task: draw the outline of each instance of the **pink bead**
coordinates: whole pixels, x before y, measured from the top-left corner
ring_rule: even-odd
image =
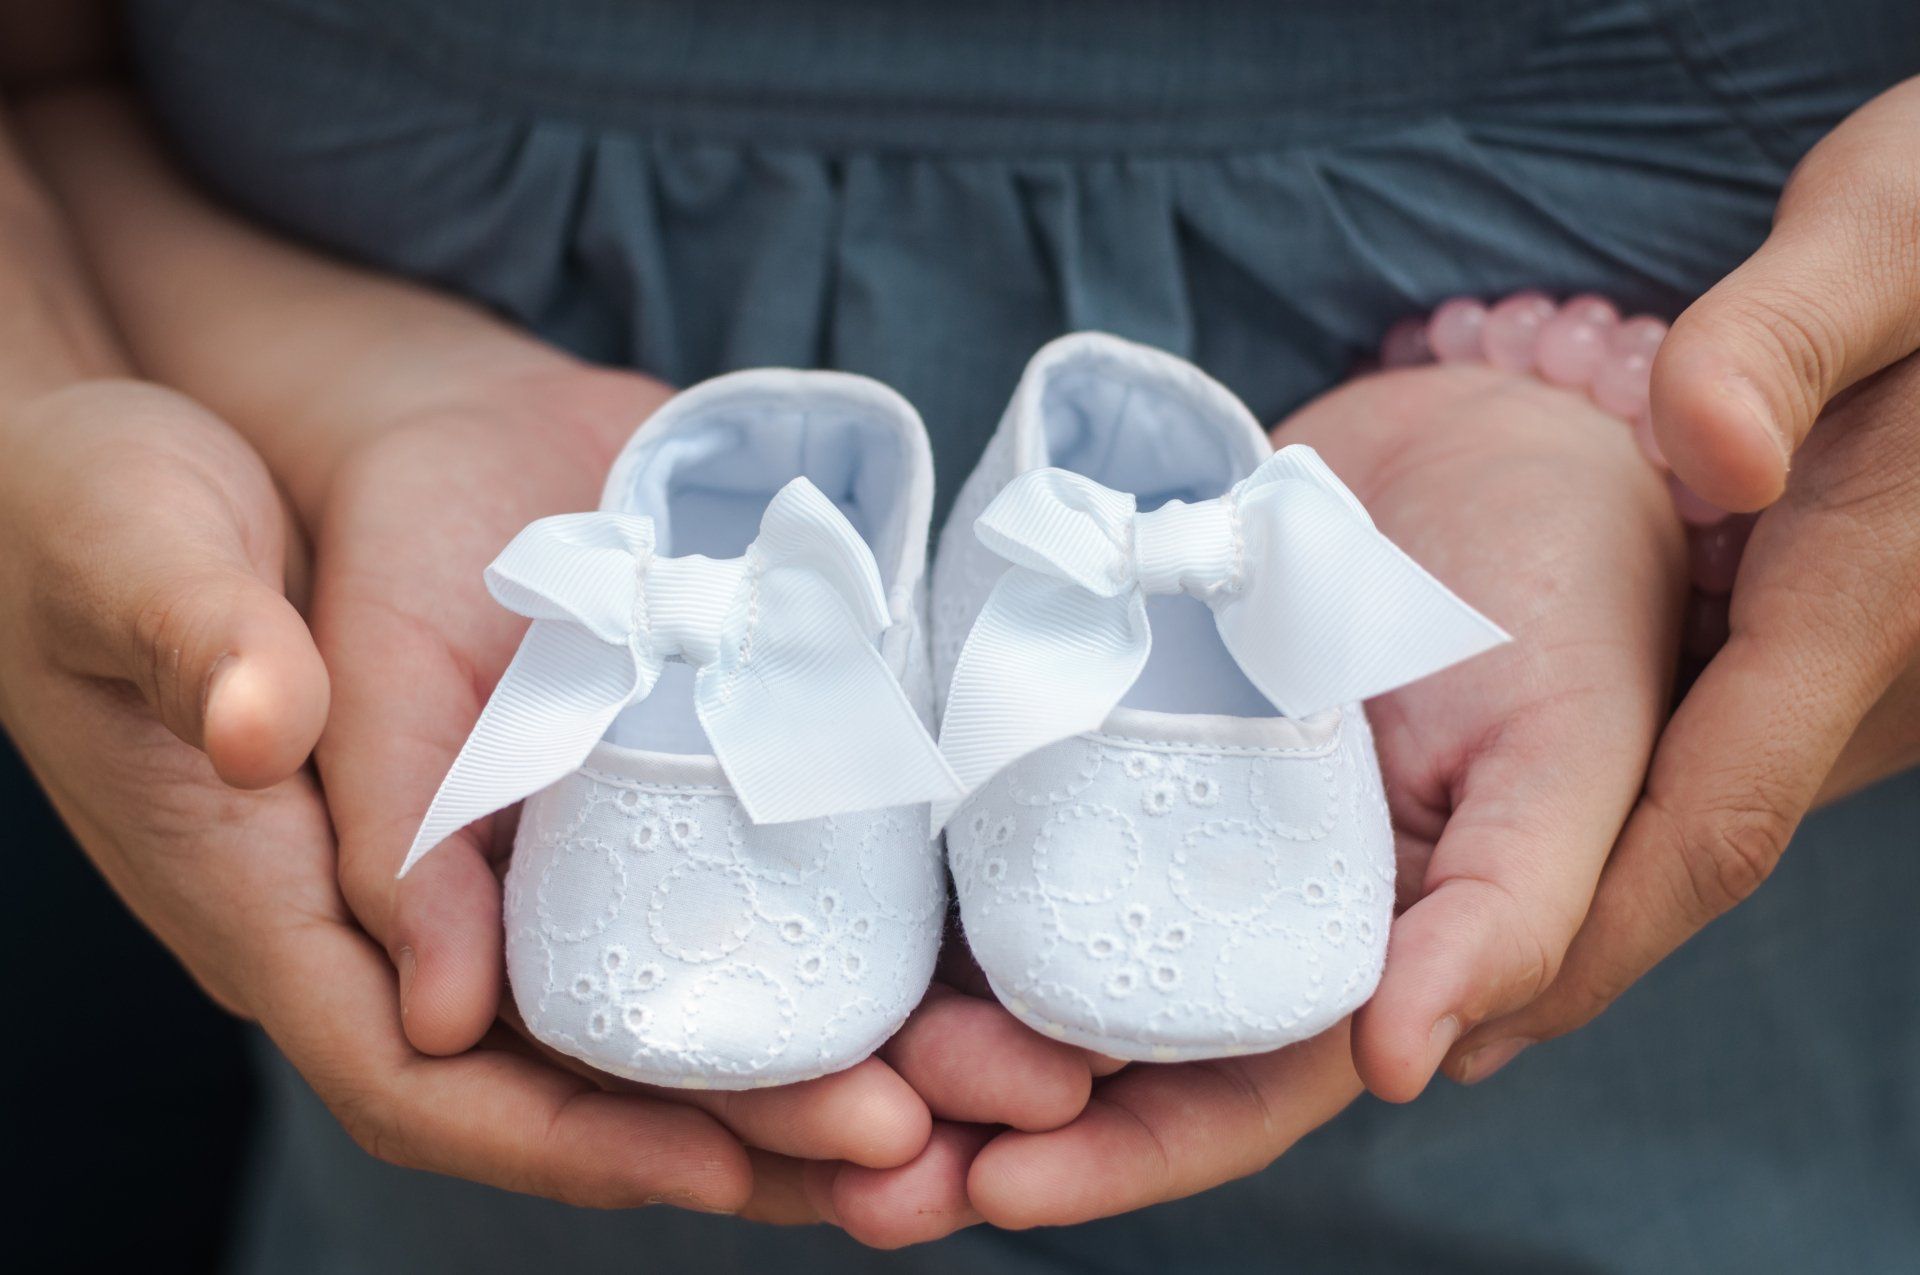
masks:
[[[1385,368],[1409,367],[1431,363],[1434,356],[1427,339],[1427,321],[1419,316],[1401,320],[1390,327],[1382,341],[1379,363]]]
[[[1514,294],[1500,301],[1489,311],[1481,333],[1482,348],[1488,362],[1497,368],[1518,373],[1530,372],[1534,368],[1536,346],[1542,329],[1555,313],[1556,307],[1550,298],[1537,291],[1527,291]]]
[[[1609,352],[1618,355],[1643,354],[1650,360],[1663,341],[1668,329],[1665,323],[1653,317],[1644,315],[1625,320],[1613,328],[1609,340]]]
[[[1601,360],[1590,384],[1590,392],[1595,403],[1604,410],[1628,421],[1647,410],[1651,361],[1647,354],[1637,352],[1623,353],[1611,351]]]
[[[1475,299],[1463,297],[1448,300],[1435,310],[1428,328],[1428,342],[1438,360],[1444,363],[1477,362],[1482,358],[1481,333],[1487,318],[1487,308]]]
[[[1589,385],[1605,354],[1610,321],[1598,322],[1574,310],[1571,303],[1559,311],[1542,329],[1535,353],[1536,363],[1542,377],[1552,383],[1568,387]]]
[[[1714,526],[1688,528],[1690,578],[1695,588],[1705,595],[1724,596],[1732,592],[1741,558],[1755,520],[1750,516],[1728,518]]]
[[[1682,521],[1691,526],[1700,527],[1714,526],[1730,517],[1728,512],[1711,504],[1695,493],[1677,478],[1669,476],[1669,486],[1675,508]]]
[[[1657,439],[1649,413],[1642,412],[1634,416],[1632,423],[1632,430],[1635,440],[1643,454],[1656,469],[1664,473],[1668,468],[1668,463]]]
[[[1619,320],[1618,310],[1610,300],[1596,294],[1586,293],[1569,299],[1560,306],[1560,313],[1571,315],[1574,319],[1599,327],[1611,329]]]
[[[1725,645],[1730,633],[1729,608],[1727,598],[1695,594],[1689,598],[1683,625],[1683,645],[1688,654],[1704,659],[1711,657]]]

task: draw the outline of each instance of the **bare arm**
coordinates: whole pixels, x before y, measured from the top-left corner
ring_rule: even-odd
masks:
[[[128,96],[109,85],[52,88],[22,103],[22,135],[35,161],[57,189],[99,273],[108,302],[144,367],[160,381],[186,390],[236,424],[266,460],[310,526],[318,521],[320,502],[342,458],[393,419],[446,405],[450,387],[508,383],[577,370],[577,362],[459,299],[334,260],[254,227],[205,198],[171,166]]]

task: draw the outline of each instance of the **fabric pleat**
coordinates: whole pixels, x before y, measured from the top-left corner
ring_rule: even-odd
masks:
[[[1627,305],[1672,313],[1759,242],[1786,169],[1849,98],[1902,72],[1886,39],[1822,46],[1813,72],[1765,84],[1764,112],[1730,69],[1796,38],[1763,13],[1727,0],[1582,0],[1490,10],[1466,0],[1108,5],[1094,24],[1075,3],[749,3],[438,4],[415,0],[145,0],[135,5],[144,74],[185,155],[217,189],[255,213],[349,256],[471,294],[584,357],[639,367],[680,385],[754,365],[834,366],[883,378],[920,406],[934,435],[944,500],[981,448],[1027,352],[1063,330],[1101,328],[1192,358],[1272,419],[1337,381],[1392,320],[1457,292],[1602,289]],[[1851,0],[1836,22],[1894,24],[1920,48],[1920,8]],[[1315,57],[1327,47],[1367,49],[1366,57]]]

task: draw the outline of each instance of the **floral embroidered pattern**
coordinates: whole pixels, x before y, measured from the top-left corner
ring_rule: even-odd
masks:
[[[969,943],[995,988],[1030,1024],[1081,1043],[1147,1059],[1276,1048],[1322,1031],[1362,1001],[1378,978],[1392,906],[1393,846],[1370,736],[1356,705],[1321,744],[1294,748],[1214,749],[1089,735],[1057,743],[1022,760],[977,792],[950,826],[950,861]]]
[[[1325,1030],[1369,996],[1383,963],[1394,892],[1395,852],[1378,764],[1364,711],[1353,703],[1325,730],[1302,727],[1295,744],[1220,744],[1087,733],[1023,756],[984,784],[948,824],[949,860],[968,944],[1003,1003],[1038,1030],[1125,1057],[1162,1060],[1274,1049]],[[975,617],[1006,565],[974,535],[974,521],[1022,467],[1015,446],[1040,448],[1042,441],[1010,413],[958,494],[932,572],[934,680],[945,691]]]
[[[1111,997],[1127,997],[1144,985],[1165,992],[1180,985],[1184,970],[1176,957],[1187,948],[1192,935],[1191,923],[1180,921],[1154,928],[1151,908],[1137,902],[1121,909],[1119,933],[1097,932],[1083,942],[1084,949],[1098,961],[1115,961],[1115,967],[1102,986]]]
[[[661,985],[665,977],[662,967],[656,963],[635,964],[626,948],[618,944],[610,944],[600,950],[596,969],[583,969],[573,977],[568,992],[574,1001],[589,1008],[586,1024],[587,1036],[596,1041],[606,1040],[617,1025],[636,1038],[644,1039],[652,1014],[646,996]]]
[[[915,1006],[930,977],[945,896],[940,860],[909,812],[883,812],[775,825],[752,825],[724,789],[662,788],[589,768],[538,794],[526,804],[505,891],[509,973],[522,1014],[536,1037],[609,1073],[657,1083],[764,1084],[799,1079],[846,1065],[878,1046]]]

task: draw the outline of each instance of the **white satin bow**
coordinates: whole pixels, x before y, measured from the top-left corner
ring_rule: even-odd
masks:
[[[498,602],[534,621],[436,795],[401,869],[402,875],[431,849],[465,824],[523,799],[579,767],[622,709],[650,695],[666,661],[676,657],[696,667],[694,706],[716,757],[751,820],[767,824],[958,797],[958,783],[874,643],[889,620],[879,570],[864,540],[828,498],[803,477],[787,484],[767,506],[758,537],[739,559],[657,557],[651,517],[588,512],[540,519],[521,532],[486,570],[487,585]]]
[[[1014,479],[984,511],[974,529],[984,545],[1013,565],[994,586],[958,659],[942,722],[941,748],[968,794],[1014,760],[1051,743],[1101,726],[1144,669],[1152,644],[1145,596],[1186,592],[1211,607],[1224,645],[1251,682],[1285,715],[1300,717],[1397,688],[1509,640],[1504,632],[1459,599],[1377,531],[1362,505],[1308,446],[1281,449],[1221,498],[1137,513],[1135,498],[1058,468],[1029,471]],[[933,807],[935,829],[950,817],[958,802]]]

